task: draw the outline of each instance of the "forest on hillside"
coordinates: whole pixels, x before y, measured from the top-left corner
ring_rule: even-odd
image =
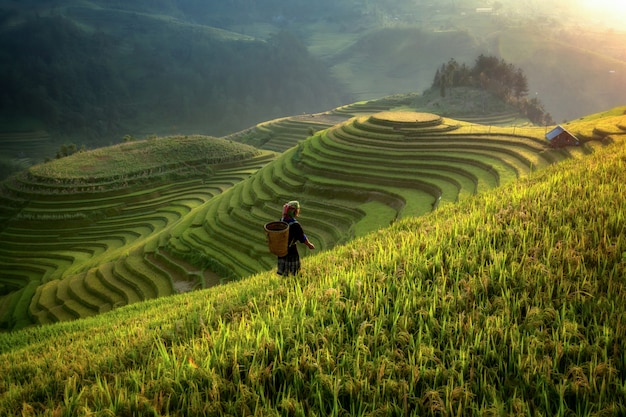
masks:
[[[528,98],[528,79],[522,70],[507,62],[494,56],[486,56],[481,54],[476,60],[472,67],[458,62],[452,58],[437,69],[431,88],[439,91],[441,96],[445,97],[448,90],[455,87],[475,87],[491,93],[503,101],[512,105],[522,114],[535,124],[540,125],[547,125],[554,124],[552,117],[545,109],[537,97]]]
[[[125,32],[113,33],[102,31],[88,32],[63,16],[35,17],[4,29],[0,34],[0,112],[5,119],[27,117],[40,120],[47,129],[58,134],[75,135],[94,141],[155,126],[162,126],[164,121],[182,130],[200,128],[214,135],[225,134],[268,119],[299,113],[325,110],[351,101],[321,63],[309,54],[303,43],[288,31],[277,32],[266,40],[226,39],[194,27],[169,23],[157,25],[149,18],[134,14],[126,23]]]

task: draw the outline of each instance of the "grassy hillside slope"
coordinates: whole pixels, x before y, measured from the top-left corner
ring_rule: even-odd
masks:
[[[76,154],[44,164],[37,165],[0,185],[0,322],[3,328],[23,327],[30,324],[72,319],[96,314],[133,302],[212,284],[217,278],[157,250],[172,226],[193,217],[194,210],[216,195],[244,179],[276,157],[274,153],[226,140],[202,136],[176,136],[136,141]]]
[[[553,165],[522,179],[420,217],[404,218],[390,227],[305,260],[302,275],[285,279],[268,272],[221,287],[140,303],[92,318],[0,335],[1,407],[2,414],[76,415],[96,412],[117,415],[493,415],[618,415],[626,413],[625,319],[626,315],[626,200],[626,153],[623,111],[602,129],[614,143],[587,156]]]

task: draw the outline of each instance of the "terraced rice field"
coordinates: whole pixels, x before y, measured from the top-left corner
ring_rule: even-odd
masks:
[[[0,181],[14,172],[26,169],[35,164],[44,160],[45,158],[54,156],[55,152],[54,146],[48,133],[42,130],[26,130],[22,131],[16,130],[3,130],[0,125],[0,168]]]
[[[312,114],[306,114],[276,119],[261,123],[251,129],[226,136],[225,139],[247,142],[245,137],[249,135],[253,138],[253,145],[261,149],[279,152],[283,152],[297,145],[316,133],[341,123],[357,115],[368,115],[396,108],[403,103],[393,99],[385,99],[359,102],[343,106],[328,112]]]
[[[511,126],[519,123],[519,116],[516,112],[512,111],[503,111],[503,112],[486,115],[466,115],[456,117],[459,119],[467,122],[478,123],[486,125],[497,126]]]
[[[295,146],[317,132],[331,127],[346,120],[351,115],[345,114],[318,113],[305,115],[282,118],[260,123],[252,128],[226,136],[224,139],[233,140],[239,142],[248,143],[260,149],[278,152],[283,152]]]
[[[513,180],[562,159],[593,152],[594,142],[566,150],[552,150],[544,138],[545,129],[528,126],[506,127],[473,123],[426,113],[388,110],[392,104],[365,102],[343,107],[331,113],[293,117],[264,124],[268,140],[265,147],[286,151],[281,154],[263,150],[255,157],[211,165],[210,175],[188,176],[198,169],[185,161],[155,168],[141,167],[141,175],[109,175],[104,168],[100,177],[59,180],[47,166],[4,184],[0,211],[0,326],[15,328],[94,315],[130,303],[212,285],[275,268],[275,258],[268,250],[262,225],[279,217],[283,202],[297,198],[303,205],[300,221],[319,252],[386,226],[402,217],[420,215]],[[625,131],[621,124],[612,123],[576,134],[591,139]],[[183,167],[187,176],[174,181]],[[303,248],[300,252],[305,256],[311,252]]]
[[[250,178],[204,205],[191,228],[175,228],[169,243],[172,251],[211,260],[217,268],[233,272],[237,276],[245,276],[274,267],[275,259],[268,251],[262,225],[280,216],[281,205],[288,200],[299,199],[303,207],[300,219],[308,236],[322,251],[367,232],[387,225],[400,217],[424,214],[442,204],[451,203],[520,177],[530,175],[532,171],[567,157],[566,153],[549,149],[543,135],[543,129],[527,129],[514,134],[512,128],[489,128],[425,113],[384,111],[371,114],[364,110],[364,114],[319,132],[286,152],[275,162],[266,166]]]
[[[34,155],[40,156],[41,150],[51,147],[50,142],[50,137],[48,133],[42,130],[35,130],[33,131],[6,131],[0,132],[0,151],[2,155],[17,159],[32,159]]]
[[[257,156],[246,160],[213,165],[211,177],[190,178],[166,182],[158,181],[133,184],[109,182],[105,177],[97,183],[53,181],[33,175],[21,177],[4,183],[2,212],[4,216],[0,233],[0,315],[2,326],[11,328],[36,323],[48,323],[93,315],[126,304],[205,286],[214,278],[200,269],[170,255],[163,249],[172,226],[193,219],[198,208],[217,195],[248,177],[275,158],[275,153],[262,152]]]

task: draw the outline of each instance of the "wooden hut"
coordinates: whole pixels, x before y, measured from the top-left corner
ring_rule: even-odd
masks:
[[[568,146],[576,146],[580,145],[580,141],[571,133],[561,126],[559,125],[545,135],[550,144],[552,148],[562,148]]]

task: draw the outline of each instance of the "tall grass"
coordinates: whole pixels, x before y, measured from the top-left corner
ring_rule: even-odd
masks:
[[[626,221],[626,147],[619,141],[593,155],[551,166],[526,178],[419,217],[402,219],[389,227],[317,256],[306,258],[301,276],[284,278],[267,273],[216,288],[135,304],[92,318],[0,335],[0,414],[45,415],[307,415],[328,416],[351,415],[503,415],[586,416],[626,414],[626,325]]]

